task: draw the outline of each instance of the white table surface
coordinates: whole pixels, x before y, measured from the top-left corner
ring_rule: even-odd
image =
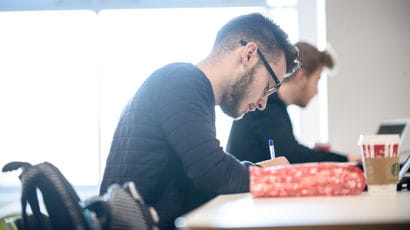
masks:
[[[403,191],[393,195],[370,195],[366,192],[356,196],[312,197],[274,198],[254,198],[248,193],[225,195],[221,195],[202,206],[176,220],[177,227],[181,229],[233,229],[237,228],[248,229],[257,229],[261,228],[266,229],[315,229],[387,229],[405,229],[410,230],[410,192]]]

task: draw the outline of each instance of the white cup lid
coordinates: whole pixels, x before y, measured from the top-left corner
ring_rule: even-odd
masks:
[[[359,145],[368,144],[372,145],[373,144],[400,144],[400,136],[397,134],[382,134],[378,135],[360,135],[358,143]]]

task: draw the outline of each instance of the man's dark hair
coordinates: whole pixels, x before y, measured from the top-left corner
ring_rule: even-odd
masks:
[[[304,69],[307,76],[311,76],[318,68],[322,66],[331,69],[334,67],[334,62],[332,56],[326,51],[320,51],[315,47],[305,42],[299,42],[295,44],[298,48],[300,53],[299,54],[299,59],[301,63],[303,69]]]
[[[287,34],[276,24],[270,19],[259,13],[253,13],[246,15],[240,16],[232,19],[219,30],[214,45],[214,50],[218,50],[220,52],[227,52],[232,51],[241,45],[239,41],[244,40],[248,42],[255,42],[260,50],[265,54],[266,53],[267,58],[275,62],[282,51],[285,53],[287,68],[287,73],[292,73],[299,67],[297,59],[298,55],[298,51],[296,47],[289,42]]]

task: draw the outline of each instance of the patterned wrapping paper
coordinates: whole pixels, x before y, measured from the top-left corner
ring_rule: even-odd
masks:
[[[333,196],[358,195],[364,190],[365,184],[365,178],[361,169],[353,165],[338,163],[306,163],[304,164],[298,164],[266,168],[256,167],[250,167],[250,193],[255,197],[284,197],[307,196]]]

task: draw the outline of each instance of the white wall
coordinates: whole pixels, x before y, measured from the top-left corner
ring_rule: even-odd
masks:
[[[309,103],[307,107],[302,109],[297,106],[289,106],[288,108],[292,121],[295,135],[299,142],[307,146],[313,147],[314,144],[320,142],[324,143],[328,141],[328,131],[327,84],[327,78],[324,73],[319,82],[319,92]],[[298,5],[299,41],[304,41],[316,46],[321,50],[326,49],[325,16],[325,0],[299,0]]]
[[[357,143],[360,134],[371,133],[375,132],[381,119],[410,117],[410,70],[410,0],[326,0],[327,38],[337,54],[337,71],[335,75],[328,78],[329,140],[333,149],[351,152],[360,152]]]

